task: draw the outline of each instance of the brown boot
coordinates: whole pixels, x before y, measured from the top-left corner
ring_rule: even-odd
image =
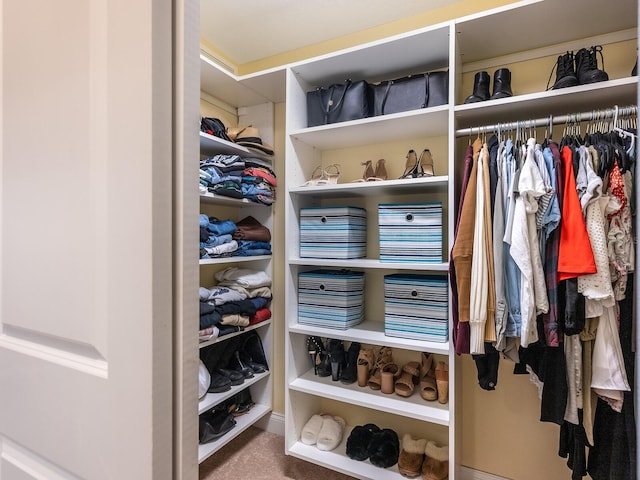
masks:
[[[445,446],[439,447],[434,441],[428,441],[425,450],[425,459],[422,466],[422,480],[445,480],[448,476],[448,457],[449,459],[448,451],[449,447]]]
[[[399,472],[404,476],[410,478],[418,477],[421,473],[421,468],[423,463],[425,450],[427,441],[424,439],[414,439],[408,434],[404,434],[402,442],[402,449],[399,456],[398,465]]]

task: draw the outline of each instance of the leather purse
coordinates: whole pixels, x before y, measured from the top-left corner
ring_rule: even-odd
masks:
[[[383,115],[419,109],[445,104],[448,102],[448,71],[438,71],[407,76],[392,80],[384,81],[370,86],[372,94],[373,115]]]
[[[369,84],[363,80],[354,82],[348,80],[343,84],[335,84],[326,88],[320,87],[313,91],[307,92],[307,109],[308,127],[322,125],[366,118],[370,115],[369,98]]]

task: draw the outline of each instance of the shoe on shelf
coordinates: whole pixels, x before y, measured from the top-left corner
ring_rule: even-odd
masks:
[[[448,446],[438,446],[434,441],[428,441],[425,450],[425,458],[422,467],[422,480],[444,480],[448,478],[448,463],[449,456],[448,452],[449,448]]]
[[[387,179],[387,174],[384,159],[379,159],[376,164],[375,171],[373,167],[373,162],[369,160],[360,164],[365,167],[362,177],[353,181],[352,183],[368,182],[373,181],[381,181]]]
[[[342,417],[329,415],[324,415],[322,425],[318,434],[316,445],[319,450],[324,451],[329,451],[333,450],[341,443],[346,423]]]
[[[554,69],[556,73],[556,79],[552,89],[557,89],[575,86],[579,84],[575,69],[574,60],[574,53],[567,51],[566,53],[557,57],[557,60],[552,69],[547,85],[547,90],[549,89],[549,85]]]
[[[199,443],[204,444],[212,442],[226,434],[236,425],[236,421],[233,416],[224,410],[218,410],[214,409],[199,416]]]
[[[382,369],[381,374],[381,387],[380,389],[383,394],[390,394],[394,393],[395,389],[395,384],[401,372],[400,367],[396,363],[390,362],[385,365]]]
[[[323,184],[328,182],[327,178],[326,178],[324,170],[319,164],[313,171],[310,179],[305,182],[300,186],[316,186],[322,183]]]
[[[359,387],[366,387],[368,383],[371,372],[373,370],[375,362],[375,356],[374,352],[372,348],[361,348],[358,356],[357,365],[357,379]]]
[[[340,375],[340,379],[341,383],[346,384],[350,384],[354,383],[357,379],[357,364],[361,346],[360,342],[351,342],[348,350],[346,354],[346,359],[342,371]]]
[[[604,61],[602,53],[602,46],[598,45],[588,48],[590,49],[583,48],[578,51],[575,56],[575,68],[578,81],[580,85],[589,84],[609,80],[608,74],[604,70]],[[602,70],[598,69],[597,55],[599,52],[603,68]]]
[[[493,87],[493,93],[489,99],[497,99],[510,97],[512,96],[511,81],[511,71],[507,68],[500,68],[494,72]]]
[[[400,179],[411,178],[415,178],[417,175],[419,166],[418,162],[418,158],[416,152],[412,149],[407,152],[405,166],[405,170]]]
[[[400,450],[399,440],[396,431],[386,428],[373,434],[368,446],[370,463],[381,468],[387,468],[395,465],[398,461]]]
[[[440,361],[437,366],[435,370],[435,375],[438,395],[438,399],[439,403],[444,404],[448,402],[449,379],[448,372],[448,366],[444,361]]]
[[[330,339],[327,348],[327,352],[330,360],[332,381],[339,381],[342,371],[344,367],[345,358],[345,354],[344,345],[342,340],[334,339]]]
[[[369,445],[374,434],[380,432],[380,428],[376,425],[371,423],[364,425],[358,425],[353,428],[346,442],[346,454],[351,460],[362,461],[368,459],[370,454],[369,451]]]
[[[399,456],[398,463],[398,469],[401,475],[408,478],[414,478],[420,476],[424,458],[424,454],[427,442],[427,439],[414,439],[410,434],[405,434],[402,439],[402,449]]]
[[[438,393],[436,379],[433,370],[433,360],[434,362],[433,354],[421,352],[420,375],[420,394],[423,399],[429,401],[434,401],[438,399]]]
[[[381,347],[376,356],[376,360],[368,380],[368,386],[373,390],[381,390],[382,372],[383,368],[389,363],[393,363],[392,355],[392,351],[391,347],[386,347]]]
[[[339,164],[334,164],[327,166],[324,170],[324,175],[326,179],[326,183],[320,183],[323,184],[337,184],[340,176]]]
[[[307,349],[308,353],[311,363],[315,375],[318,375],[318,367],[326,354],[325,348],[321,338],[317,336],[308,336],[306,342]]]
[[[434,176],[434,164],[432,155],[429,149],[424,149],[421,154],[418,161],[418,170],[417,177],[429,177]]]
[[[475,103],[488,100],[489,98],[489,91],[490,77],[487,71],[480,71],[475,74],[474,79],[473,93],[465,99],[464,104]]]
[[[403,366],[400,376],[395,380],[395,393],[402,397],[408,397],[412,395],[416,385],[419,381],[420,375],[420,364],[416,361],[410,361]]]

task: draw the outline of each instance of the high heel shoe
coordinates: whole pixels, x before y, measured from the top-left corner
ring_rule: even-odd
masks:
[[[408,153],[406,157],[405,170],[403,174],[399,179],[411,178],[415,178],[417,175],[419,165],[417,155],[415,151],[412,148]]]
[[[375,179],[380,181],[387,180],[388,176],[385,164],[385,159],[382,159],[382,158],[377,161],[375,170],[374,175]]]
[[[312,367],[315,375],[318,375],[318,367],[326,354],[324,346],[320,337],[316,336],[308,336],[307,339],[307,348],[308,354],[310,358]]]
[[[417,177],[427,177],[434,176],[434,167],[433,158],[431,153],[429,149],[424,149],[421,154],[419,158],[418,165],[418,170]]]
[[[328,354],[330,358],[331,370],[332,381],[338,381],[341,375],[342,371],[344,367],[345,353],[344,346],[342,340],[330,339],[328,347]]]
[[[300,186],[318,186],[316,185],[327,183],[327,180],[325,171],[319,164],[313,171],[310,179]]]
[[[326,183],[320,183],[323,184],[337,184],[340,174],[339,167],[341,166],[338,164],[334,164],[327,166],[324,170],[324,175],[326,179]]]

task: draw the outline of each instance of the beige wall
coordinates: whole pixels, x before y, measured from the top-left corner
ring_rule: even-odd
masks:
[[[458,396],[462,418],[456,419],[461,431],[461,463],[469,467],[508,478],[520,480],[557,479],[570,478],[570,472],[566,466],[566,460],[557,456],[559,433],[559,426],[539,422],[540,403],[536,389],[527,376],[513,376],[513,363],[501,359],[498,386],[494,392],[486,392],[477,385],[475,364],[468,356],[462,356],[457,363],[461,385]],[[348,182],[362,176],[361,161],[385,158],[390,179],[402,175],[407,149],[412,148],[419,152],[424,148],[430,148],[434,154],[436,172],[445,171],[448,153],[445,138],[417,138],[411,141],[391,144],[373,145],[356,149],[324,152],[322,161],[324,165],[339,163],[341,174],[340,183]],[[425,25],[472,13],[511,2],[498,1],[463,1],[445,11],[436,11],[433,15],[416,17],[406,22],[397,22],[305,49],[239,67],[241,73],[279,65]],[[285,111],[284,104],[277,104],[275,110],[275,168],[280,183],[274,211],[274,292],[283,292],[284,264],[284,190],[285,164],[284,157]],[[504,65],[511,69],[514,95],[544,90],[556,57],[550,56]],[[273,378],[274,382],[274,413],[284,413],[284,296],[276,293],[273,308],[275,321],[274,358]],[[636,40],[631,40],[605,46],[605,67],[611,78],[627,77],[636,59]],[[471,92],[475,70],[464,74],[459,103]],[[353,409],[352,417],[364,423],[377,420],[370,418],[361,418],[363,409]],[[218,110],[220,118],[234,126],[238,119]],[[432,431],[435,439],[447,438],[439,426]],[[209,114],[216,110],[206,102],[202,104]],[[397,421],[397,416],[378,419],[383,422]],[[492,74],[496,68],[486,69]]]

